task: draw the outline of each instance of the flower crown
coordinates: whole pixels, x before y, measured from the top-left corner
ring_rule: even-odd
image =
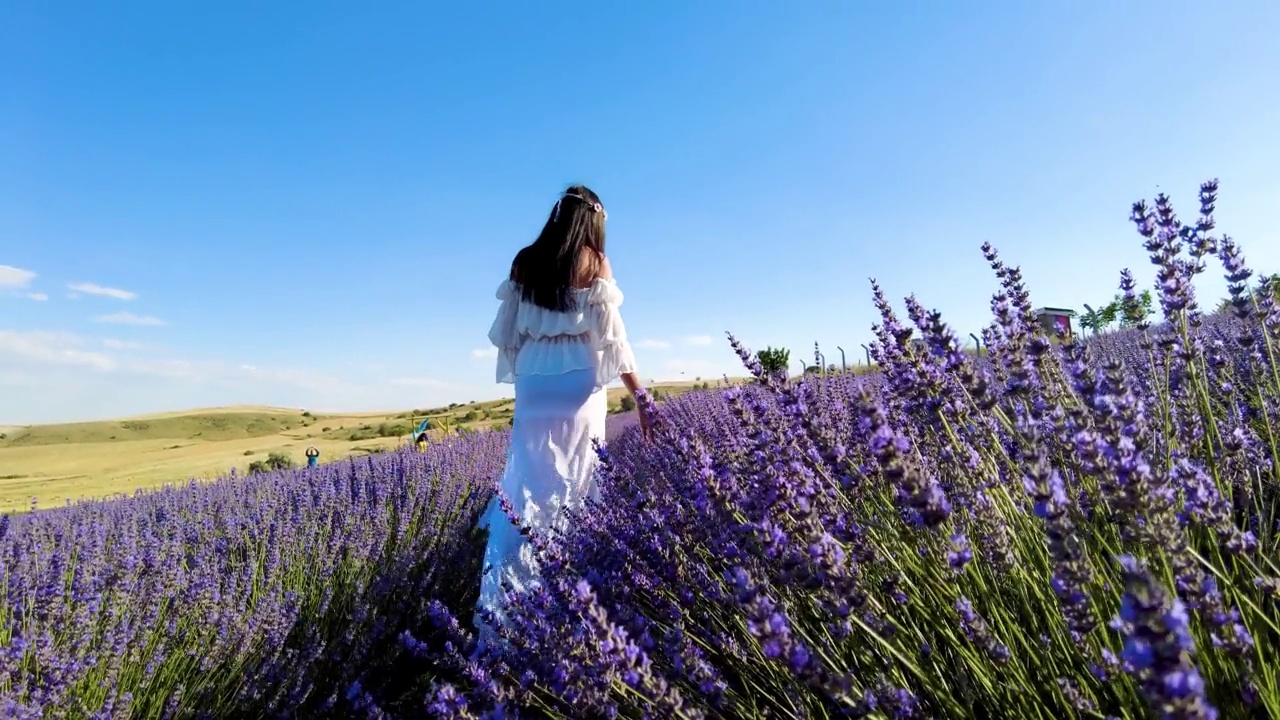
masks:
[[[600,202],[590,202],[584,197],[575,193],[564,193],[557,201],[554,208],[553,221],[558,221],[563,200],[566,198],[573,198],[580,201],[590,208],[594,212],[601,213],[607,221],[607,213]]]

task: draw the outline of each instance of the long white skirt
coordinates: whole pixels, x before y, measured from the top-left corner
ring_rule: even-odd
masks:
[[[595,370],[579,370],[557,375],[516,375],[515,380],[515,408],[510,450],[500,486],[524,524],[536,530],[564,529],[563,509],[579,506],[597,492],[593,473],[597,460],[592,439],[604,440],[607,411],[607,391],[597,390]],[[479,523],[490,530],[478,604],[502,622],[508,593],[525,591],[538,581],[538,570],[531,546],[504,514],[495,497]],[[489,630],[476,615],[482,641],[489,640]]]

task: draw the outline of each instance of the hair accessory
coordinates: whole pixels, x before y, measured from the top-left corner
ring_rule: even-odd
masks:
[[[563,200],[566,198],[575,198],[592,208],[593,212],[601,213],[607,221],[607,213],[600,202],[590,202],[584,197],[575,193],[565,193],[557,200],[553,214],[553,221],[558,221]]]

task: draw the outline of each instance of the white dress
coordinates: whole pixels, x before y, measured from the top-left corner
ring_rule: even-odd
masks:
[[[571,291],[574,309],[564,312],[550,310],[522,300],[518,284],[508,280],[497,289],[497,300],[502,301],[488,338],[498,349],[496,382],[514,384],[516,398],[510,449],[500,486],[524,524],[538,530],[563,527],[562,509],[578,506],[597,492],[593,473],[597,458],[592,443],[593,438],[604,441],[607,407],[606,386],[623,374],[637,369],[619,309],[624,297],[613,279],[597,279],[590,287]],[[495,497],[479,523],[489,531],[479,603],[502,622],[508,589],[518,593],[537,581],[538,571],[531,547],[507,519]],[[489,632],[477,616],[477,624],[485,641]]]

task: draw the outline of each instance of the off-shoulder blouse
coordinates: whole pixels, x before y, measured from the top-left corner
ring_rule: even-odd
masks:
[[[568,311],[551,310],[523,300],[520,286],[512,280],[503,281],[495,296],[501,303],[489,333],[489,339],[498,350],[496,380],[500,383],[514,383],[515,375],[554,375],[578,370],[595,369],[597,388],[604,387],[624,373],[636,371],[635,359],[619,309],[623,301],[623,295],[614,279],[596,279],[589,287],[571,290],[572,309]]]

